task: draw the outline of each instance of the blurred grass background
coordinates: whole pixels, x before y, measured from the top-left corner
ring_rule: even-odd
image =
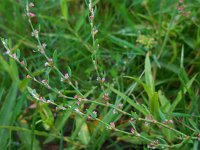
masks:
[[[180,5],[178,1],[164,0],[95,0],[95,28],[98,29],[97,39],[100,47],[97,53],[97,60],[98,68],[102,76],[106,76],[106,82],[111,84],[118,91],[144,105],[149,109],[151,107],[148,101],[148,95],[141,86],[134,87],[135,81],[122,76],[129,76],[139,78],[144,71],[145,65],[145,54],[149,51],[155,90],[159,93],[160,109],[159,119],[169,118],[173,119],[175,128],[189,136],[199,134],[199,112],[200,78],[199,74],[200,68],[200,0],[184,0],[184,11],[181,12],[176,9]],[[55,94],[41,86],[26,78],[26,72],[13,60],[5,56],[5,49],[1,43],[0,46],[0,143],[3,149],[79,149],[83,148],[96,149],[141,149],[146,148],[146,142],[142,140],[115,132],[109,131],[103,125],[79,117],[71,111],[64,112],[58,111],[44,104],[33,109],[30,106],[34,105],[26,89],[29,86],[38,91],[40,95],[51,98],[60,103],[65,104],[69,102],[61,98],[57,98]],[[103,92],[96,82],[97,75],[91,59],[93,52],[90,24],[88,18],[89,14],[87,5],[88,1],[76,0],[34,0],[35,7],[31,11],[37,15],[32,20],[34,27],[40,30],[40,39],[47,44],[47,55],[52,56],[56,49],[58,55],[57,64],[58,68],[64,73],[71,67],[73,78],[76,82],[81,92],[88,93],[89,97],[97,99]],[[32,52],[37,48],[37,44],[31,35],[31,30],[25,12],[26,1],[22,0],[0,0],[0,36],[7,39],[12,51],[14,52],[20,49],[20,58],[26,58],[28,69],[32,71],[40,80],[47,79],[55,88],[60,89],[66,94],[72,96],[77,93],[69,86],[60,83],[56,72],[44,68],[45,60],[41,54]],[[106,122],[115,121],[118,127],[123,130],[127,130],[128,123],[128,119],[119,114],[113,114],[111,109],[105,107],[103,108],[97,105],[91,106],[98,111],[99,117]],[[156,138],[165,139],[164,143],[175,144],[180,142],[170,135],[154,126],[145,127],[143,124],[138,124],[138,131],[153,139]],[[115,104],[123,103],[124,109],[129,112],[136,111],[118,94],[110,89],[109,90],[111,94],[110,103]],[[189,142],[186,144],[182,144],[180,148],[187,149],[198,149],[198,142]],[[42,113],[48,112],[47,119],[41,123]],[[176,99],[180,99],[177,105],[171,105]],[[144,116],[138,112],[140,117]],[[141,81],[145,81],[142,76]]]

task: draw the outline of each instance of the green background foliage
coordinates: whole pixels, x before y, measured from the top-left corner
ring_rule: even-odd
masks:
[[[98,31],[95,42],[99,44],[99,49],[92,41],[88,4],[88,0],[34,0],[35,7],[30,10],[37,16],[31,19],[34,28],[39,30],[40,40],[48,45],[45,51],[48,57],[53,59],[54,64],[63,74],[68,73],[72,82],[88,101],[77,106],[77,100],[73,99],[60,97],[56,91],[60,91],[65,95],[71,97],[79,93],[69,84],[60,81],[61,75],[54,68],[44,66],[46,59],[41,53],[37,53],[37,40],[30,35],[32,31],[26,15],[26,0],[0,0],[0,37],[5,39],[11,53],[17,53],[18,57],[26,62],[27,68],[38,81],[47,80],[54,90],[51,90],[31,79],[26,78],[27,73],[20,64],[5,54],[6,48],[0,43],[0,144],[3,149],[32,149],[36,150],[43,149],[146,149],[148,144],[156,140],[167,149],[198,149],[199,145],[197,138],[199,133],[200,105],[200,74],[200,0],[185,0],[183,5],[176,0],[94,0],[93,5],[95,10],[94,27]],[[58,107],[35,100],[30,93],[35,93],[56,104]],[[109,105],[102,97],[106,91],[109,95]],[[98,76],[105,77],[105,84],[101,84],[97,80]],[[77,107],[85,115],[79,115],[74,111]],[[113,121],[116,128],[110,130],[109,126]],[[184,5],[184,11],[179,11],[177,7]],[[136,134],[131,134],[131,127],[135,128]],[[165,124],[167,120],[173,120],[173,124]],[[60,107],[73,106],[64,110]],[[117,113],[113,113],[114,108],[118,108]],[[97,115],[92,114],[95,109]],[[95,118],[88,120],[88,116]],[[123,104],[122,109],[118,104]]]

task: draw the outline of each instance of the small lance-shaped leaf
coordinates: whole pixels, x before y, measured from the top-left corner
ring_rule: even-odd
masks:
[[[17,66],[15,60],[14,61],[11,57],[10,60],[10,64],[5,60],[4,59],[1,55],[0,58],[0,64],[2,68],[6,71],[7,71],[7,72],[12,79],[12,80],[16,82],[17,81],[18,82],[19,81],[18,77],[18,73]]]
[[[123,77],[129,78],[134,80],[141,85],[142,85],[147,94],[150,93],[150,88],[143,82],[138,78],[129,76],[125,76]]]
[[[86,123],[81,121],[83,120],[81,119],[85,119],[83,118],[79,118],[81,117],[76,116],[75,120],[76,118],[76,125],[79,129],[79,125],[81,124],[81,127],[78,136],[79,134],[79,138],[82,143],[86,145],[89,143],[90,139],[90,135],[88,127]]]
[[[40,105],[42,111],[40,111],[40,115],[42,119],[43,126],[44,126],[46,130],[48,130],[53,126],[54,118],[52,113],[50,109],[47,104],[43,103]]]
[[[149,99],[150,110],[151,114],[153,114],[154,117],[158,119],[159,113],[158,115],[159,109],[159,105],[158,96],[157,92],[154,92]]]
[[[53,61],[56,65],[57,61],[58,55],[57,53],[57,50],[55,50],[53,54]]]
[[[160,99],[161,108],[162,112],[166,112],[165,113],[169,112],[171,106],[170,101],[166,98],[164,94],[163,95],[161,91],[158,91],[159,101]]]
[[[77,22],[74,28],[76,32],[85,24],[85,18],[87,17],[88,13],[88,11],[86,10],[84,11],[83,9],[80,17],[79,15],[79,17],[76,22]]]
[[[157,92],[155,92],[154,80],[152,75],[151,68],[151,64],[149,56],[149,53],[146,54],[145,63],[145,81],[147,86],[149,87],[150,91],[148,92],[147,93],[149,97],[149,103],[150,111],[153,115],[154,117],[158,118],[159,114],[158,116],[159,108],[158,96]]]
[[[146,93],[149,95],[153,94],[154,90],[155,92],[154,81],[152,75],[151,69],[151,65],[149,57],[149,53],[147,53],[145,61],[145,79],[146,85],[150,88],[151,92],[152,93]]]
[[[115,93],[120,96],[132,106],[140,112],[145,115],[145,116],[149,114],[149,112],[147,112],[147,110],[143,107],[140,105],[136,103],[131,99],[127,96],[121,92],[112,87],[107,84],[105,84],[109,89]]]
[[[17,49],[16,52],[17,57],[19,60],[20,56],[20,49]]]
[[[67,65],[67,70],[70,78],[72,76],[72,72],[70,67]]]
[[[14,121],[12,120],[13,114],[13,110],[15,106],[16,102],[17,88],[17,83],[13,83],[10,88],[3,104],[1,108],[0,115],[0,125],[5,125],[9,126]],[[6,147],[8,138],[9,138],[9,133],[7,132],[10,132],[4,129],[0,129],[0,144],[2,148]]]
[[[68,17],[68,12],[67,1],[65,0],[60,0],[60,5],[62,14],[65,20],[66,19],[67,21]]]
[[[182,99],[182,92],[181,89],[178,93],[177,97],[176,98],[173,102],[171,106],[170,112],[172,113],[178,104]],[[183,93],[185,94],[187,91],[191,86],[195,79],[197,75],[195,75],[191,80],[190,79],[186,85],[186,87],[184,87]]]
[[[157,92],[155,92],[151,93],[151,91],[149,87],[139,79],[134,77],[127,76],[123,76],[134,80],[143,86],[144,89],[148,95],[150,103],[149,101],[150,109],[150,111],[152,115],[154,115],[157,119],[158,115],[159,105],[158,100],[158,96]],[[145,106],[141,107],[147,112],[148,112],[146,108],[145,110]]]
[[[133,117],[133,118],[137,120],[139,117],[136,112],[131,112],[131,113]]]
[[[33,89],[29,87],[27,87],[28,92],[36,99],[38,100],[39,98],[39,96],[35,89]]]
[[[120,46],[129,48],[133,49],[136,54],[140,55],[144,55],[144,51],[136,47],[131,43],[130,43],[125,40],[119,38],[112,35],[109,35],[110,40],[114,43]]]

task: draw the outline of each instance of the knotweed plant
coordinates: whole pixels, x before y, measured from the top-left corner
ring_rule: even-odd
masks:
[[[148,51],[144,53],[145,59],[145,68],[139,78],[128,76],[123,77],[134,82],[130,89],[123,93],[114,88],[115,81],[112,82],[106,74],[99,69],[101,64],[98,60],[98,54],[101,50],[101,46],[98,42],[98,31],[95,20],[97,14],[96,12],[98,8],[92,0],[89,0],[86,4],[88,11],[88,25],[90,25],[91,33],[92,44],[91,51],[91,62],[93,65],[95,72],[95,77],[94,81],[97,86],[89,91],[85,91],[79,87],[77,82],[70,68],[64,71],[59,68],[57,64],[57,52],[49,53],[49,48],[45,41],[41,40],[41,35],[40,28],[34,28],[33,19],[37,17],[37,13],[33,13],[32,9],[37,6],[32,2],[26,5],[26,14],[32,33],[29,33],[37,44],[37,49],[34,49],[34,54],[39,53],[44,58],[43,66],[44,72],[54,72],[52,76],[49,73],[47,78],[43,75],[39,76],[33,72],[25,58],[20,58],[20,51],[13,52],[9,46],[7,39],[2,39],[2,42],[6,50],[5,54],[16,61],[24,70],[22,74],[27,74],[23,77],[39,85],[38,86],[46,88],[46,93],[42,93],[39,89],[35,88],[30,85],[27,89],[31,103],[31,107],[41,112],[41,119],[34,123],[35,125],[42,122],[44,129],[50,133],[54,133],[66,142],[78,146],[75,148],[93,148],[94,140],[98,136],[97,132],[108,132],[110,137],[117,141],[115,142],[136,140],[138,141],[137,145],[143,145],[148,148],[153,149],[171,149],[180,147],[186,143],[194,143],[198,140],[200,140],[200,134],[196,131],[187,126],[183,126],[188,130],[191,130],[192,134],[188,135],[178,128],[176,122],[172,116],[166,115],[167,111],[173,111],[180,100],[180,95],[173,104],[168,104],[164,95],[156,90],[155,87],[154,78],[151,69],[152,68],[150,58],[151,60],[152,53]],[[58,130],[53,129],[54,121],[58,112],[66,114],[66,118],[70,117],[76,120],[76,128],[73,132],[79,132],[80,142],[73,142],[74,139],[64,138],[61,132],[66,120],[61,121],[61,126]],[[147,98],[149,102],[148,106],[139,102],[133,94],[132,98],[129,93],[133,93],[136,86],[141,86],[147,94]],[[152,49],[156,43],[154,38],[148,36],[140,35],[136,41],[147,49]],[[67,93],[65,88],[59,88],[54,85],[52,79],[54,79],[59,84],[72,89],[75,93],[71,94]],[[195,77],[190,80],[190,81],[182,92],[184,92],[191,87]],[[180,1],[177,9],[183,12],[183,1]],[[96,97],[92,97],[92,93],[96,90],[100,91]],[[108,116],[103,116],[101,110],[106,109]],[[89,130],[89,126],[96,126],[96,129]],[[120,97],[120,101],[115,101],[115,97]],[[165,107],[165,111],[161,111],[161,107]],[[88,133],[94,135],[92,136],[86,135]],[[141,80],[144,76],[145,81]],[[55,96],[51,96],[50,92]]]

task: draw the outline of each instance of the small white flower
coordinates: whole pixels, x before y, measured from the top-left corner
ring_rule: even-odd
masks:
[[[47,62],[45,62],[45,66],[49,66],[49,63]]]
[[[117,114],[117,112],[114,108],[113,113],[113,114]]]
[[[9,49],[8,51],[7,49],[6,54],[9,55],[10,53]]]
[[[94,113],[92,114],[97,115],[97,112],[95,111],[92,112]]]
[[[42,46],[44,48],[46,48],[47,44],[45,43],[43,43]]]
[[[35,6],[33,2],[30,2],[29,5],[29,7],[34,7]]]
[[[36,38],[38,38],[38,30],[34,30],[31,35],[35,37]]]
[[[60,81],[63,82],[64,80],[65,79],[61,77]]]

